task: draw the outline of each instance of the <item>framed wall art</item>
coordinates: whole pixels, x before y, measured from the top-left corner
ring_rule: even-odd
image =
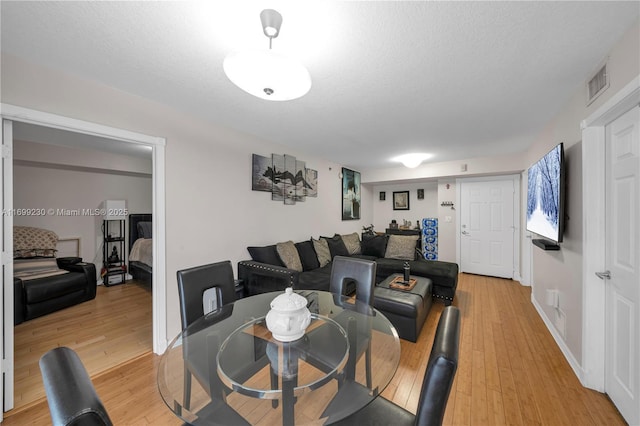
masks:
[[[393,210],[409,210],[409,191],[393,191]]]
[[[417,199],[422,200],[420,199],[424,199],[424,189],[417,189]]]
[[[381,201],[385,201],[386,199],[386,193],[385,191],[381,191],[379,194],[379,200]]]
[[[360,173],[346,168],[342,168],[342,220],[356,220],[360,219],[361,187],[360,183],[361,181]]]
[[[252,190],[259,191],[271,192],[272,200],[282,201],[287,205],[294,205],[298,202],[304,202],[308,196],[317,198],[318,194],[318,170],[308,169],[305,162],[297,159],[296,156],[273,154],[269,157],[253,154],[252,157]]]

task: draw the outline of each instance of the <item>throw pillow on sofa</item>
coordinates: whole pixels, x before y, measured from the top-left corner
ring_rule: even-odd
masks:
[[[302,264],[297,250],[293,241],[288,241],[276,244],[277,253],[284,264],[287,268],[302,272],[303,270]]]
[[[316,269],[320,266],[318,259],[317,253],[315,251],[313,244],[311,240],[306,241],[295,243],[295,246],[298,252],[302,265],[304,271],[308,271]]]
[[[322,237],[320,238],[326,240],[329,248],[331,259],[336,256],[349,256],[349,253],[340,235],[337,234],[332,237]]]
[[[247,247],[247,251],[248,250],[252,259],[257,262],[264,263],[275,266],[284,266],[277,252],[276,245],[269,245],[271,246],[257,247],[255,246]]]
[[[349,255],[354,255],[361,254],[361,245],[358,233],[354,232],[355,233],[345,235],[341,235],[342,240],[347,249]]]
[[[321,238],[318,240],[312,239],[313,246],[318,258],[319,266],[322,267],[328,264],[331,260],[331,256],[328,244],[325,238]]]
[[[415,255],[416,245],[418,238],[417,236],[410,236],[390,235],[387,245],[384,258],[388,258],[406,260],[415,260]]]
[[[385,257],[385,255],[388,239],[388,235],[368,235],[364,234],[361,245],[362,255],[373,256],[379,258]]]

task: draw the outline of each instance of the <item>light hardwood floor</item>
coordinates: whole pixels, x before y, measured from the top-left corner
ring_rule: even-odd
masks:
[[[14,328],[15,338],[15,383],[15,407],[19,408],[40,400],[45,396],[38,364],[40,357],[50,349],[60,346],[67,346],[78,352],[90,375],[101,373],[152,350],[152,297],[150,288],[130,281],[124,284],[110,287],[98,286],[95,299],[19,324]]]
[[[531,289],[509,280],[461,274],[454,304],[460,308],[462,313],[460,352],[460,363],[448,403],[444,421],[444,425],[494,425],[503,424],[526,425],[625,425],[624,421],[606,395],[582,387],[530,302]],[[119,367],[93,377],[95,386],[116,425],[182,425],[164,404],[157,391],[156,374],[159,357],[149,353]],[[402,352],[400,365],[391,383],[382,395],[412,412],[416,410],[421,385],[437,321],[443,308],[442,302],[435,301],[418,341],[414,343],[401,340]],[[18,413],[8,413],[4,423],[8,426],[29,424],[38,425],[50,424],[47,405],[44,401]]]

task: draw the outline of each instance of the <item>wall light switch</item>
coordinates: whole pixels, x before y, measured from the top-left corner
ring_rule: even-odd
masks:
[[[445,222],[449,223],[452,222],[452,217],[450,216],[445,216]]]

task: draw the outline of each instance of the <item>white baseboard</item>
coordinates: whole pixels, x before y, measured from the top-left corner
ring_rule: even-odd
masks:
[[[534,298],[532,292],[531,301],[538,313],[548,329],[574,372],[580,381],[582,385],[586,387],[583,381],[584,372],[582,367],[575,358],[556,328],[546,314],[535,298]]]

